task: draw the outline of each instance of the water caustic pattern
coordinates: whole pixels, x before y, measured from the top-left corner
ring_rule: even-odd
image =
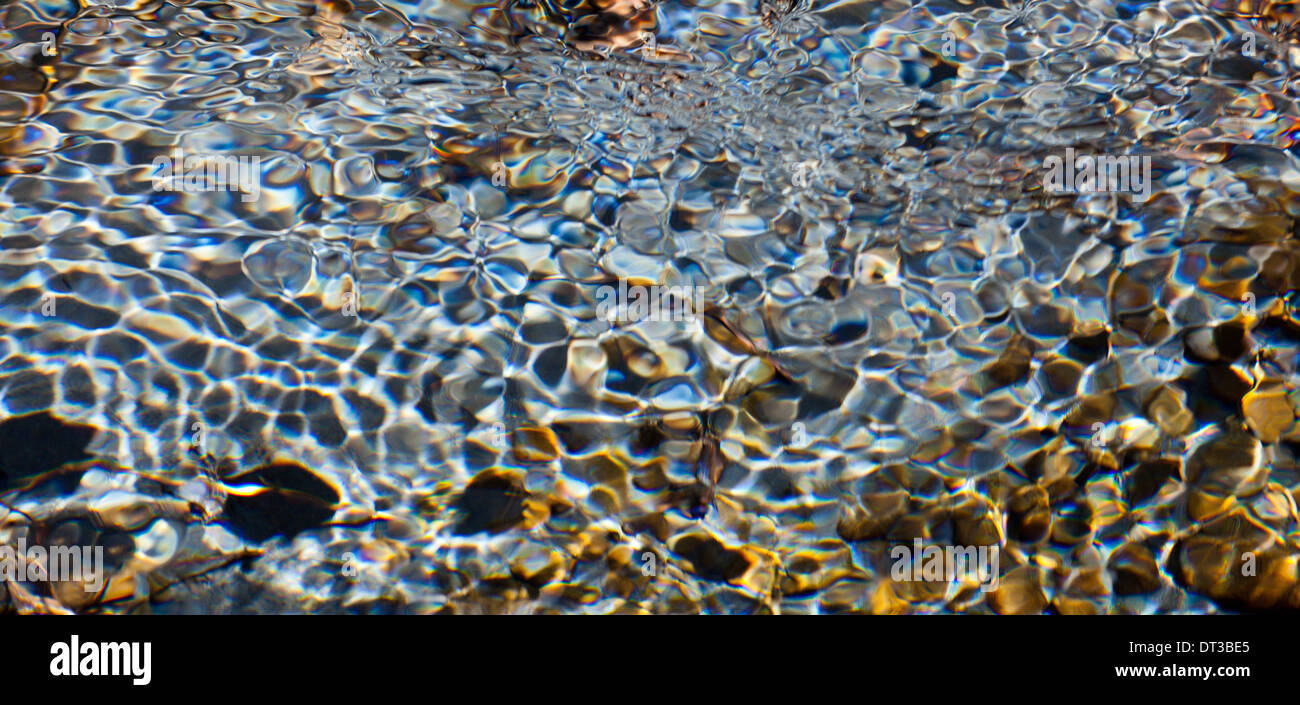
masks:
[[[67,582],[0,581],[5,611],[758,612],[1204,612],[1300,608],[1297,391],[1300,166],[1294,153],[1300,13],[1288,3],[1027,1],[525,0],[482,2],[40,0],[6,3],[0,18],[0,535],[6,543],[103,546],[109,579],[98,593]],[[961,574],[898,578],[895,550],[916,546],[991,546],[998,558],[993,583]],[[1047,168],[1106,155],[1133,161],[1125,188],[1053,188]],[[606,316],[602,298],[670,287],[697,294],[686,316],[653,316],[634,306]]]

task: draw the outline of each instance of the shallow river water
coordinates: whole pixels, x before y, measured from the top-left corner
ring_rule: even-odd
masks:
[[[0,579],[0,611],[221,612],[1203,612],[1300,608],[1300,428],[1297,423],[1300,162],[1296,156],[1300,13],[1285,4],[1219,2],[667,0],[68,2],[6,2],[0,16],[0,542],[102,547],[104,586]]]

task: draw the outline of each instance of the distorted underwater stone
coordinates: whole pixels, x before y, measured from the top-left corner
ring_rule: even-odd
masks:
[[[524,501],[528,494],[515,477],[507,473],[486,470],[473,478],[451,506],[462,515],[455,526],[455,533],[463,535],[470,535],[482,532],[498,533],[511,528],[524,519]]]
[[[254,468],[245,473],[226,478],[226,499],[221,517],[222,522],[238,535],[252,542],[263,542],[275,536],[282,536],[289,539],[306,530],[318,528],[333,517],[340,497],[339,492],[327,482],[301,465],[278,462]]]
[[[7,490],[42,474],[54,471],[67,464],[91,459],[86,449],[95,433],[95,427],[60,420],[45,411],[7,418],[0,422],[0,491]]]

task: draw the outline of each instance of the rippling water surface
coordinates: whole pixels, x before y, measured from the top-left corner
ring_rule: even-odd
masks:
[[[85,3],[9,2],[0,12],[0,494],[0,539],[104,547],[110,580],[100,593],[65,583],[3,583],[3,609],[22,611],[779,612],[1200,612],[1300,608],[1300,431],[1295,420],[1300,265],[1296,10],[1287,4],[1210,2],[696,0],[564,0],[379,2],[256,0]],[[1134,157],[1150,168],[1149,195],[1047,187],[1046,166],[1071,154]],[[995,586],[966,575],[900,581],[894,551],[915,546],[993,546],[999,557]],[[604,316],[601,287],[688,287],[699,299],[688,316]],[[193,171],[226,160],[243,165],[221,190],[160,187],[159,163]]]

